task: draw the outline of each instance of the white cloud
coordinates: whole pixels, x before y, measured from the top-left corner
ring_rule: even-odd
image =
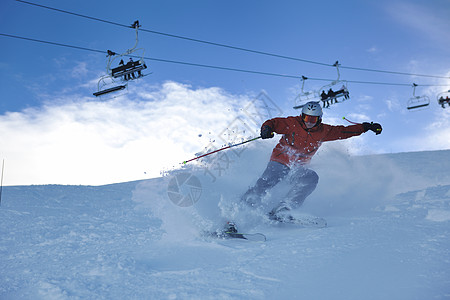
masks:
[[[71,76],[75,78],[79,78],[86,77],[89,72],[89,71],[87,67],[87,63],[85,62],[78,62],[75,67],[74,66],[71,72]]]
[[[403,103],[402,105],[398,99],[396,99],[390,98],[385,100],[386,105],[388,108],[388,110],[392,112],[399,111],[403,108]]]
[[[424,124],[423,128],[414,127],[410,129],[413,134],[400,136],[397,139],[390,142],[392,146],[403,152],[412,151],[424,151],[437,150],[450,149],[450,131],[448,130],[450,127],[450,108],[443,109],[441,108],[436,110],[431,121]],[[418,116],[426,116],[425,112],[419,112],[418,113],[424,113]],[[414,124],[407,125],[410,127],[414,126]]]
[[[426,130],[428,134],[426,140],[422,142],[432,149],[450,149],[450,110],[448,108],[440,110],[436,113],[436,117],[433,123],[427,126]]]
[[[379,49],[377,47],[373,46],[365,51],[367,51],[367,52],[371,53],[375,53],[379,52]]]
[[[258,135],[261,122],[274,115],[261,115],[255,119],[255,97],[244,95],[232,95],[219,88],[196,88],[174,82],[167,82],[161,85],[134,85],[126,96],[105,101],[89,97],[66,96],[57,98],[49,97],[43,106],[0,115],[0,159],[6,159],[4,185],[31,184],[105,184],[159,176],[161,171],[180,166],[180,162],[192,158],[207,147],[212,149]],[[324,122],[331,124],[348,124],[341,119],[345,115],[354,122],[379,121],[386,125],[386,133],[376,137],[370,133],[343,142],[352,154],[364,154],[394,150],[412,151],[450,148],[450,137],[448,131],[450,119],[450,109],[438,109],[437,114],[427,120],[428,127],[419,127],[413,119],[409,129],[401,132],[395,131],[403,128],[378,120],[370,107],[371,97],[361,97],[355,106],[349,101],[325,111]],[[396,110],[398,105],[393,101],[391,109]],[[386,119],[396,114],[388,111]],[[416,114],[407,118],[420,117]]]
[[[51,104],[47,104],[40,108],[31,108],[20,112],[10,113],[0,116],[1,155],[6,160],[5,185],[54,183],[63,184],[103,184],[158,176],[162,169],[169,168],[189,158],[215,140],[216,147],[225,142],[228,137],[217,135],[226,133],[229,125],[239,117],[240,122],[246,118],[243,109],[253,101],[250,97],[231,95],[219,88],[194,89],[189,86],[167,81],[163,86],[153,87],[144,86],[138,89],[139,93],[103,102],[94,100],[60,99]],[[247,118],[247,135],[254,135],[259,127]]]
[[[352,121],[360,123],[365,122],[366,122],[371,119],[370,116],[367,115],[363,113],[351,113],[350,112],[349,117]]]

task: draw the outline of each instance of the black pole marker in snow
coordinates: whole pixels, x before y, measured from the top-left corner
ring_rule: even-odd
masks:
[[[2,195],[3,179],[4,163],[4,158],[2,164],[2,169],[0,183],[0,206],[1,204]]]

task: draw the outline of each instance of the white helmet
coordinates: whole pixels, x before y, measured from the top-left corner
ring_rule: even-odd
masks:
[[[321,119],[323,114],[322,109],[319,103],[317,102],[312,101],[305,104],[302,109],[302,116],[303,114],[307,115],[312,116],[318,116],[320,120]]]

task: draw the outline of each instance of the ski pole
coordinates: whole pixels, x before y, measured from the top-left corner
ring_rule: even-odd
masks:
[[[360,125],[362,123],[359,123],[353,122],[349,120],[345,117],[343,117],[343,119],[352,124],[356,125]]]
[[[201,158],[212,154],[223,150],[231,148],[237,146],[242,145],[249,142],[254,141],[261,138],[261,136],[258,137],[254,138],[253,138],[249,140],[236,144],[221,148],[216,150],[202,155],[189,160],[183,161],[183,164],[185,164],[191,161],[193,161]]]

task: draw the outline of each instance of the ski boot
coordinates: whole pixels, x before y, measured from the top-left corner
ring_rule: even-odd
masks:
[[[290,213],[290,208],[284,203],[283,203],[273,209],[267,214],[269,219],[270,220],[274,222],[281,223],[290,223],[294,221],[295,219]]]
[[[235,223],[230,221],[225,225],[224,232],[227,233],[237,233],[238,231]]]
[[[236,225],[234,222],[228,221],[224,228],[224,229],[223,233],[225,237],[236,237],[239,235],[238,232]]]

